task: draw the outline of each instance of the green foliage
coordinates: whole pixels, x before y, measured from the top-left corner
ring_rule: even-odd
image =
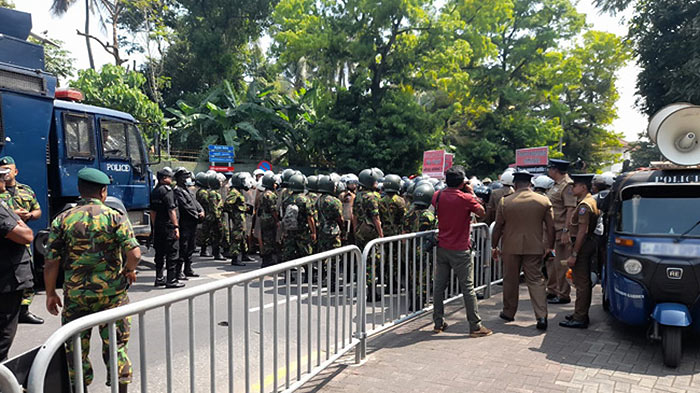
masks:
[[[132,71],[127,71],[122,67],[109,64],[105,64],[99,72],[89,69],[79,71],[77,80],[71,81],[69,85],[82,91],[85,96],[84,103],[113,109],[129,113],[140,122],[154,124],[159,128],[164,122],[164,116],[157,104],[152,101],[144,94],[143,90],[146,79],[142,74]]]
[[[9,0],[0,0],[0,7],[8,8],[13,9],[15,8],[13,1]]]
[[[44,46],[45,64],[45,70],[50,73],[55,75],[59,78],[59,82],[73,76],[75,69],[74,63],[75,59],[71,57],[71,53],[63,47],[64,42],[60,40],[44,37],[44,40],[39,40],[33,37],[29,37],[29,41]]]
[[[630,143],[630,169],[633,169],[645,167],[649,167],[652,161],[664,161],[664,159],[656,144],[649,141],[645,133],[640,133],[638,136],[638,141]]]

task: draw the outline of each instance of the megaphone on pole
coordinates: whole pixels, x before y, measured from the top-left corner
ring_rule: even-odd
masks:
[[[651,119],[648,128],[648,135],[651,141],[656,143],[664,157],[675,164],[691,166],[700,164],[700,106],[687,103],[675,103],[667,106],[658,111]]]

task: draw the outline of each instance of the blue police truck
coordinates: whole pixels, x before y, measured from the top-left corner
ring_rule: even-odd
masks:
[[[41,219],[29,223],[36,235],[33,248],[35,276],[41,282],[44,250],[51,218],[78,199],[77,174],[81,168],[90,167],[102,170],[112,178],[112,185],[107,188],[110,195],[120,199],[128,212],[128,216],[138,237],[145,239],[150,235],[150,224],[148,220],[149,194],[153,186],[152,173],[149,167],[148,152],[137,123],[131,114],[78,103],[82,95],[79,91],[56,89],[57,78],[45,71],[43,47],[27,41],[32,26],[30,14],[0,7],[0,156],[11,155],[15,160],[19,171],[18,180],[34,189],[42,211]]]

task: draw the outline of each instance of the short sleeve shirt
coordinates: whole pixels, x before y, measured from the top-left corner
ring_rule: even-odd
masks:
[[[119,212],[106,206],[97,199],[81,199],[77,206],[58,215],[51,224],[51,230],[49,235],[47,259],[59,261],[64,269],[64,294],[69,297],[97,297],[118,295],[126,291],[127,286],[126,277],[122,274],[123,266],[122,252],[137,248],[138,244],[129,221]]]
[[[576,236],[577,233],[580,226],[583,226],[587,228],[587,234],[592,234],[597,218],[598,212],[595,200],[589,193],[578,205],[575,212],[572,217],[569,229],[571,236]]]
[[[17,226],[20,219],[5,201],[0,201],[0,248],[3,253],[2,263],[0,263],[0,293],[4,293],[29,288],[33,286],[31,271],[29,265],[30,257],[26,246],[7,239],[6,236]]]
[[[551,188],[547,194],[552,204],[555,230],[559,231],[563,229],[567,226],[566,215],[567,208],[574,208],[577,206],[577,202],[576,198],[573,194],[573,182],[569,176],[565,175]]]
[[[470,249],[470,234],[471,214],[475,212],[481,206],[474,195],[452,188],[447,188],[442,191],[436,192],[433,196],[432,204],[437,210],[438,227],[439,231],[438,236],[438,243],[440,247],[451,250],[464,251]],[[436,205],[438,195],[440,195],[439,206]]]
[[[161,184],[154,189],[151,195],[151,210],[156,211],[155,228],[162,228],[167,225],[167,226],[172,225],[170,220],[169,211],[178,209],[173,188],[169,186]]]

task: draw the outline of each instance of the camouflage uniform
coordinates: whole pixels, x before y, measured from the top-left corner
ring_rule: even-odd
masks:
[[[358,247],[363,251],[366,245],[372,240],[379,237],[378,232],[374,224],[373,217],[380,215],[379,202],[381,198],[378,192],[369,190],[362,190],[357,193],[354,201],[353,210],[354,217],[357,217],[357,228],[355,228],[355,240]],[[372,268],[372,264],[368,262],[366,268],[366,282],[369,287],[375,279],[371,274]],[[376,262],[381,259],[377,252]]]
[[[15,187],[7,187],[6,191],[0,194],[0,199],[4,200],[12,209],[24,209],[29,212],[39,210],[40,206],[33,191],[30,186],[17,182]],[[35,292],[33,288],[28,288],[24,290],[22,299],[21,306],[30,306],[33,300]],[[33,257],[32,252],[31,245],[27,245],[31,257]]]
[[[407,210],[405,202],[398,194],[392,193],[388,193],[380,199],[379,205],[380,217],[383,233],[385,237],[397,235],[401,234],[404,216]],[[393,272],[393,279],[396,286],[398,278],[398,256],[395,250],[391,263],[394,267],[384,266],[384,272],[385,284],[388,285],[390,277],[390,273]]]
[[[266,190],[263,195],[257,210],[257,216],[260,224],[262,245],[261,256],[266,256],[276,254],[277,248],[277,242],[276,235],[278,222],[274,214],[277,209],[278,203],[278,195],[271,190]]]
[[[403,221],[403,233],[412,233],[433,230],[437,228],[437,220],[434,213],[429,209],[412,205],[406,214]],[[432,274],[424,268],[420,276],[420,270],[418,266],[413,271],[413,266],[409,266],[408,275],[408,287],[409,295],[412,300],[412,310],[416,311],[421,309],[430,300],[426,290],[427,289],[426,282]],[[418,261],[422,260],[419,257]],[[414,286],[414,280],[416,281]]]
[[[246,228],[246,214],[248,209],[245,198],[241,191],[232,187],[227,196],[223,206],[224,210],[228,215],[228,219],[230,223],[229,253],[233,259],[239,255],[247,253]]]
[[[314,192],[308,192],[306,195],[311,202],[313,211],[313,215],[314,221],[316,225],[316,233],[318,234],[320,229],[319,224],[318,209],[318,205],[317,203],[319,199],[320,195]],[[318,236],[316,241],[312,242],[312,253],[316,253],[319,252],[318,241]]]
[[[313,206],[309,198],[305,195],[301,193],[295,193],[282,202],[282,212],[286,211],[287,207],[292,204],[296,205],[299,210],[297,218],[297,230],[285,230],[285,236],[283,248],[283,257],[285,261],[288,261],[310,255],[312,254],[311,237],[311,229],[308,224],[308,217],[313,215]]]
[[[210,241],[211,241],[213,254],[215,257],[220,255],[222,245],[224,245],[222,239],[228,238],[228,233],[227,229],[224,225],[223,218],[223,206],[221,194],[216,190],[208,190],[209,195],[208,197],[210,204],[211,214],[205,217],[205,222]]]
[[[64,270],[64,306],[62,312],[62,325],[87,315],[126,304],[130,301],[127,295],[128,282],[123,272],[126,263],[122,258],[123,253],[139,246],[128,219],[119,212],[108,207],[96,199],[81,199],[77,206],[62,213],[52,222],[48,243],[47,259],[58,261]],[[132,366],[127,353],[131,319],[127,317],[116,321],[117,357],[119,384],[130,384],[132,377]],[[92,329],[81,332],[82,355],[84,382],[88,386],[93,380],[93,370],[88,357]],[[109,371],[109,343],[108,324],[98,326],[103,345],[102,350],[103,359]],[[74,378],[72,340],[67,340],[66,348],[71,377]]]
[[[331,195],[322,195],[319,199],[317,204],[319,215],[319,222],[317,227],[321,230],[317,231],[318,238],[318,252],[322,252],[341,247],[341,229],[337,221],[342,221],[342,204],[339,199]]]
[[[207,223],[207,219],[211,214],[211,207],[209,201],[209,191],[203,188],[199,188],[195,194],[197,202],[199,202],[203,209],[205,214],[204,220],[197,234],[197,244],[202,247],[202,251],[206,250],[209,245],[210,233],[209,226]]]

